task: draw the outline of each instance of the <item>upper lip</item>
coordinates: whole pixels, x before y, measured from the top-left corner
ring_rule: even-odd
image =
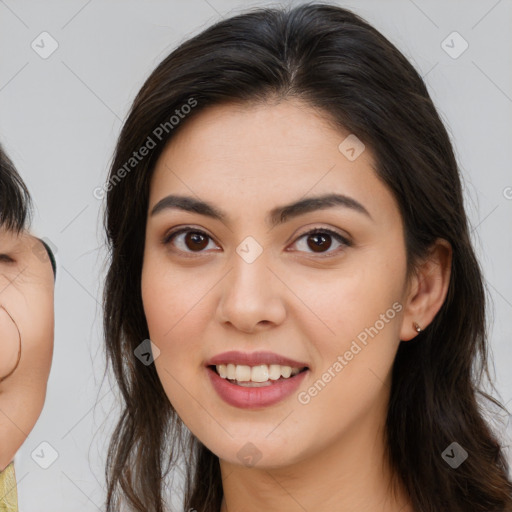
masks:
[[[206,362],[206,366],[225,364],[238,364],[251,366],[276,364],[298,368],[302,368],[307,367],[307,364],[289,358],[281,355],[266,351],[261,351],[248,353],[239,351],[229,351],[217,355],[213,357]]]

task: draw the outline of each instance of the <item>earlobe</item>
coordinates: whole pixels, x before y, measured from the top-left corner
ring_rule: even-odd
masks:
[[[400,337],[401,341],[407,341],[412,339],[427,328],[443,305],[447,294],[450,281],[452,256],[452,248],[450,243],[443,239],[437,239],[430,250],[428,255],[418,267],[414,278],[414,282],[406,302]]]
[[[417,322],[413,322],[413,326],[418,333],[422,332],[422,330],[418,323]]]

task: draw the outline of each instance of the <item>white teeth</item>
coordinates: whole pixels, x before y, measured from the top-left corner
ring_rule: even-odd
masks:
[[[251,380],[251,367],[246,365],[236,365],[236,374],[235,379],[238,381],[246,382]]]
[[[227,373],[227,378],[230,379],[234,380],[236,375],[236,366],[233,364],[228,364],[227,367],[226,371]]]
[[[252,367],[250,380],[253,382],[266,382],[269,378],[269,369],[267,365],[258,365],[260,366],[256,366]]]
[[[217,371],[222,378],[227,378],[228,373],[227,372],[227,365],[222,364],[216,366]],[[233,364],[232,366],[234,366]]]
[[[217,373],[223,378],[231,380],[235,380],[241,383],[263,383],[277,380],[282,377],[288,378],[299,373],[302,368],[293,368],[289,366],[274,364],[269,365],[263,364],[252,367],[247,365],[238,365],[230,363],[231,364],[222,364],[216,365]]]
[[[273,364],[269,366],[269,376],[270,380],[278,380],[281,376],[281,366],[279,365]]]
[[[292,368],[288,366],[282,366],[281,369],[281,374],[283,378],[288,378],[291,376]]]

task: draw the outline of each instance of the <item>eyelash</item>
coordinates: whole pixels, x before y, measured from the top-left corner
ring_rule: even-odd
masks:
[[[14,261],[11,257],[6,254],[0,254],[0,262],[4,262],[9,263],[15,262]]]
[[[351,247],[352,243],[347,239],[338,233],[328,228],[315,228],[300,235],[294,242],[295,243],[302,238],[319,233],[328,235],[332,237],[341,244],[341,246]],[[211,240],[214,240],[208,234],[201,230],[193,228],[190,225],[170,233],[166,235],[162,241],[163,245],[168,245],[175,237],[181,234],[191,232],[206,236]],[[316,255],[320,258],[327,258],[333,255],[338,254],[340,247],[330,252],[322,253],[309,252],[308,254]],[[177,250],[188,255],[185,257],[197,257],[194,255],[200,255],[204,250],[195,252],[191,251],[183,251],[179,249]]]

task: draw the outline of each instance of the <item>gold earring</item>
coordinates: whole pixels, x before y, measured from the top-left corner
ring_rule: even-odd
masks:
[[[422,330],[418,324],[419,323],[413,322],[413,326],[418,333],[422,332]]]
[[[17,360],[14,367],[8,374],[4,376],[0,376],[0,383],[12,375],[17,368],[19,364],[21,357],[21,335],[18,326],[11,315],[10,314],[5,308],[4,306],[0,304],[0,309],[4,310],[14,324],[18,333],[19,341],[19,346],[18,351]]]

